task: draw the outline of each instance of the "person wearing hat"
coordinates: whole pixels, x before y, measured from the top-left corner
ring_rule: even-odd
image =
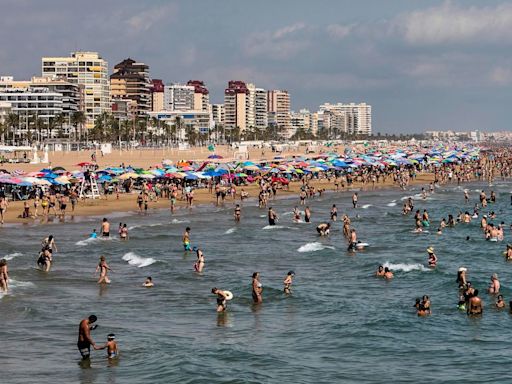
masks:
[[[428,249],[427,247],[428,257],[428,264],[430,268],[435,268],[437,263],[438,259],[434,252],[434,249],[431,245]]]
[[[498,294],[500,289],[500,283],[498,279],[498,276],[495,272],[491,277],[491,281],[489,285],[488,292],[488,293],[493,294]]]
[[[95,315],[91,315],[87,318],[82,320],[79,325],[79,329],[77,345],[83,360],[89,359],[90,355],[90,346],[92,345],[94,349],[97,349],[96,345],[92,339],[90,333],[91,330],[95,329],[96,325],[92,325],[97,321],[97,317]]]
[[[295,275],[294,271],[289,271],[283,282],[284,286],[284,293],[287,294],[291,294],[291,287],[293,280],[293,278]]]

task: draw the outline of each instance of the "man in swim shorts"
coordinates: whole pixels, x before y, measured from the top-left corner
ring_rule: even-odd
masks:
[[[92,330],[97,326],[92,325],[97,321],[97,317],[95,315],[91,315],[86,319],[84,319],[80,322],[79,327],[77,346],[79,350],[83,360],[90,359],[90,350],[91,344],[95,350],[97,348],[94,342],[91,337],[90,332]]]
[[[326,236],[329,234],[330,230],[330,223],[320,223],[316,228],[317,231],[320,236]]]
[[[103,218],[103,220],[101,226],[102,236],[105,237],[109,237],[110,235],[110,224],[107,219],[108,218]]]
[[[276,213],[271,206],[270,208],[269,206],[268,217],[268,221],[271,226],[275,225],[277,220],[278,220],[278,217]]]
[[[183,243],[184,249],[185,251],[189,251],[191,250],[190,243],[190,232],[191,228],[187,226],[183,235]]]
[[[475,289],[473,294],[472,295],[469,299],[467,309],[467,314],[470,315],[481,315],[483,312],[483,307],[481,299],[478,296],[478,291],[479,290]]]

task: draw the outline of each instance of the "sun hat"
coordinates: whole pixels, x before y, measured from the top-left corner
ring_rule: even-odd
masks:
[[[430,253],[434,253],[434,249],[431,245],[428,249],[427,247],[427,252]]]

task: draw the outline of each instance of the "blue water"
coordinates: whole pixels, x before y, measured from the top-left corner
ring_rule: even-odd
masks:
[[[464,206],[463,188],[455,185],[442,186],[425,201],[415,200],[415,209],[427,208],[434,223],[460,210],[471,210],[481,188],[498,191],[498,202],[490,207],[498,213],[497,223],[505,220],[507,227],[504,243],[485,242],[477,222],[448,229],[440,236],[436,236],[434,224],[429,234],[413,234],[413,216],[401,216],[403,197],[419,193],[420,186],[409,191],[381,190],[359,192],[362,209],[351,209],[351,192],[329,194],[308,201],[315,223],[328,219],[331,205],[337,204],[340,219],[343,213],[349,214],[360,239],[372,245],[367,251],[348,254],[339,221],[328,239],[319,239],[314,224],[292,223],[291,210],[298,202],[295,196],[285,194],[271,204],[282,218],[274,229],[267,227],[266,210],[257,209],[255,201],[244,202],[241,224],[234,224],[231,201],[223,207],[206,206],[178,212],[171,217],[168,210],[152,211],[146,217],[135,212],[109,216],[114,233],[120,221],[130,226],[130,241],[109,240],[83,241],[94,226],[99,229],[100,217],[82,218],[72,222],[47,225],[7,225],[0,229],[0,256],[8,255],[13,291],[0,299],[0,359],[1,383],[280,383],[344,383],[421,382],[504,382],[512,362],[508,347],[512,318],[508,312],[493,309],[495,298],[484,293],[492,273],[498,272],[506,302],[512,298],[512,265],[501,256],[507,241],[511,242],[510,182],[496,182],[493,187],[475,183],[463,186],[471,190],[472,205]],[[115,332],[121,352],[120,360],[109,364],[103,351],[94,351],[90,367],[79,365],[80,357],[75,345],[78,322],[92,313],[97,314],[99,326],[91,335],[98,344],[105,342],[107,333]],[[482,318],[470,318],[456,309],[458,291],[455,281],[457,268],[467,266],[469,279],[480,291],[486,309]],[[33,268],[41,239],[53,232],[59,248],[52,271],[48,275]],[[192,244],[203,248],[207,264],[201,276],[192,271],[196,255],[183,253],[180,238],[186,225],[191,227]],[[99,288],[93,275],[99,256],[104,254],[113,270],[111,286]],[[226,315],[217,316],[215,298],[209,291],[214,286],[234,292]],[[411,305],[424,293],[431,296],[433,315],[419,319]],[[259,270],[264,288],[262,305],[251,304],[251,274]],[[379,264],[388,263],[396,274],[392,282],[374,278],[373,274]],[[291,268],[296,274],[291,297],[282,294],[282,280]],[[437,270],[428,270],[425,249],[433,245],[439,258]],[[156,287],[149,289],[140,287],[146,276],[152,276]],[[135,259],[142,267],[128,264],[127,258]]]

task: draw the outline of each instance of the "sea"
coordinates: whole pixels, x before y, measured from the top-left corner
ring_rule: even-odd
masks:
[[[381,189],[359,191],[359,208],[351,208],[352,191],[326,193],[308,201],[313,223],[294,223],[291,213],[299,198],[282,190],[270,204],[280,217],[276,226],[269,226],[265,209],[259,209],[254,198],[242,203],[242,222],[235,224],[231,199],[222,206],[207,205],[180,209],[173,214],[167,209],[150,210],[146,216],[135,211],[108,215],[113,235],[110,239],[87,239],[94,227],[99,233],[102,216],[55,219],[48,224],[4,225],[0,230],[0,256],[9,260],[11,292],[0,295],[0,383],[30,383],[330,383],[412,383],[432,381],[442,383],[490,383],[510,381],[512,320],[507,301],[512,300],[512,264],[503,258],[507,242],[511,242],[511,181],[495,181],[492,185],[476,182],[458,186],[454,184],[441,185],[423,201],[418,185],[405,190]],[[478,220],[445,229],[442,235],[435,234],[440,218],[466,210],[471,212],[481,190],[497,192],[497,201],[481,213],[496,212],[494,223],[506,222],[505,242],[486,242]],[[93,313],[98,317],[98,327],[90,334],[98,345],[105,343],[108,333],[114,333],[120,349],[119,359],[107,360],[105,351],[93,351],[90,362],[82,363],[76,345],[79,322]],[[466,266],[469,280],[480,290],[484,306],[483,317],[472,318],[458,310],[457,269]],[[361,241],[371,244],[363,251],[348,253],[340,219],[334,224],[330,236],[320,239],[314,227],[328,219],[332,204],[338,207],[338,220],[346,212]],[[413,233],[414,217],[401,215],[403,202],[412,195],[416,209],[427,209],[433,222],[427,233]],[[50,274],[35,269],[41,240],[53,233],[58,248]],[[191,227],[191,244],[203,250],[206,261],[203,273],[194,272],[195,252],[184,252],[180,239],[186,226]],[[496,298],[485,292],[493,273],[498,273],[507,308],[499,311],[494,306]],[[97,285],[94,272],[101,254],[113,270],[110,285]],[[210,293],[213,286],[233,292],[226,314],[216,314],[216,297]],[[251,275],[259,271],[263,288],[263,304],[253,305],[251,295]],[[413,307],[416,297],[430,296],[432,315],[419,318]],[[373,275],[380,264],[394,271],[394,280],[386,281]],[[428,269],[426,248],[433,245],[439,260],[436,269]],[[290,296],[283,293],[283,280],[290,269],[296,272]],[[123,242],[117,238],[118,223],[129,225],[129,241]],[[154,288],[141,287],[147,276],[153,277]],[[465,205],[464,188],[469,191],[471,203]]]

